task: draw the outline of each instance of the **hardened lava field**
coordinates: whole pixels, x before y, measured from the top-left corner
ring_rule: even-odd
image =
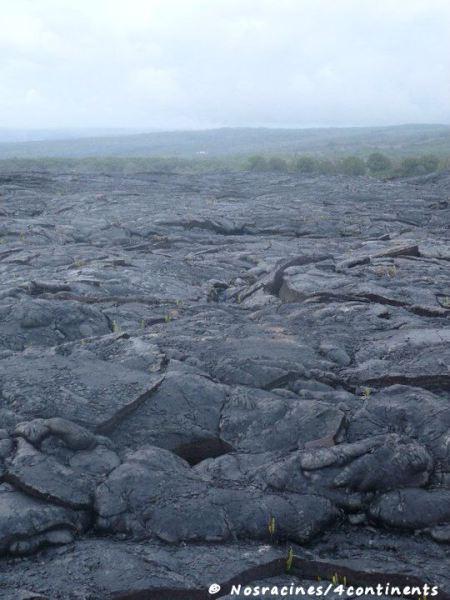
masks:
[[[282,175],[266,173],[150,174],[15,172],[0,177],[0,589],[2,600],[143,598],[158,589],[175,590],[189,600],[189,593],[284,556],[289,545],[301,556],[364,569],[416,575],[448,589],[448,543],[450,539],[450,175],[443,173],[415,179],[382,182],[368,177]]]

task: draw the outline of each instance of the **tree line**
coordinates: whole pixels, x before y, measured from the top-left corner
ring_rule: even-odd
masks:
[[[423,175],[444,169],[450,169],[450,158],[440,159],[433,154],[393,159],[380,152],[374,152],[365,158],[354,156],[346,156],[334,159],[309,155],[283,156],[266,156],[262,155],[214,157],[112,157],[60,158],[37,158],[33,159],[15,158],[0,160],[0,174],[22,171],[38,171],[78,173],[97,172],[101,173],[105,172],[125,175],[139,173],[195,173],[221,171],[242,171],[248,170],[264,172],[295,173],[314,175],[324,174],[370,175],[381,178],[410,177]]]
[[[253,155],[249,157],[247,165],[250,170],[257,171],[294,172],[305,174],[343,174],[356,176],[367,174],[378,177],[408,177],[424,175],[434,172],[445,166],[438,157],[432,154],[427,154],[416,157],[407,157],[400,160],[394,160],[380,152],[373,152],[366,158],[355,156],[346,156],[338,159],[320,158],[309,155],[304,155],[287,158],[276,156]]]

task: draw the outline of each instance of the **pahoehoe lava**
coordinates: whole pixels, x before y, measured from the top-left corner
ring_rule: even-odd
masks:
[[[362,177],[231,172],[196,174],[142,173],[134,175],[14,172],[0,179],[0,592],[2,600],[32,599],[205,598],[211,582],[317,582],[316,578],[350,574],[361,581],[424,582],[440,586],[440,598],[448,598],[450,521],[450,174],[388,182]],[[283,576],[286,553],[291,546],[301,567]]]

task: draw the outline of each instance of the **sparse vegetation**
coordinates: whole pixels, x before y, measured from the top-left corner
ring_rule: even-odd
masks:
[[[301,155],[296,154],[272,155],[257,154],[249,156],[228,156],[213,158],[115,157],[67,158],[6,159],[0,160],[0,175],[26,171],[29,175],[45,173],[58,174],[64,173],[74,176],[90,173],[100,174],[111,173],[122,175],[153,173],[161,174],[186,173],[191,174],[208,172],[243,171],[302,174],[308,176],[345,174],[351,176],[359,176],[368,175],[383,179],[419,176],[450,168],[450,156],[440,158],[433,154],[425,154],[421,156],[393,157],[377,151],[364,156],[353,155],[345,156],[314,156],[309,154]]]
[[[8,142],[0,139],[0,159],[15,158],[29,159],[40,158],[68,158],[93,160],[97,157],[111,157],[116,160],[128,159],[161,160],[157,157],[174,157],[168,160],[180,161],[194,159],[200,163],[236,156],[244,157],[260,154],[266,156],[300,156],[309,155],[314,157],[335,159],[350,155],[366,157],[375,152],[380,152],[394,159],[402,159],[410,155],[420,156],[432,153],[441,158],[450,156],[450,127],[445,125],[413,125],[377,127],[285,129],[269,128],[230,128],[196,131],[158,132],[124,135],[96,136],[73,139],[49,139],[31,142]]]
[[[333,584],[333,585],[337,586],[338,585],[343,585],[345,588],[347,585],[347,580],[346,576],[342,576],[342,577],[336,572],[335,572],[331,580]]]

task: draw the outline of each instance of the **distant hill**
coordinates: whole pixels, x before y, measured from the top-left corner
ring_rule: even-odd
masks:
[[[66,141],[75,139],[101,137],[119,136],[142,133],[142,130],[132,129],[89,128],[67,129],[17,129],[0,127],[0,144],[7,143],[18,143],[34,141],[47,141],[64,140]]]
[[[65,136],[63,132],[41,132],[45,139],[18,142],[5,140],[5,130],[0,130],[0,159],[53,157],[78,158],[97,156],[134,157],[180,157],[191,158],[199,156],[216,157],[249,155],[254,153],[271,154],[311,154],[331,157],[352,154],[364,156],[376,149],[393,156],[418,155],[424,153],[434,153],[441,156],[450,156],[450,125],[402,125],[401,126],[356,128],[278,129],[256,128],[229,128],[195,131],[184,131],[119,134],[115,131],[92,135],[85,131],[78,134],[73,130]],[[65,137],[65,139],[48,139],[52,137]]]

